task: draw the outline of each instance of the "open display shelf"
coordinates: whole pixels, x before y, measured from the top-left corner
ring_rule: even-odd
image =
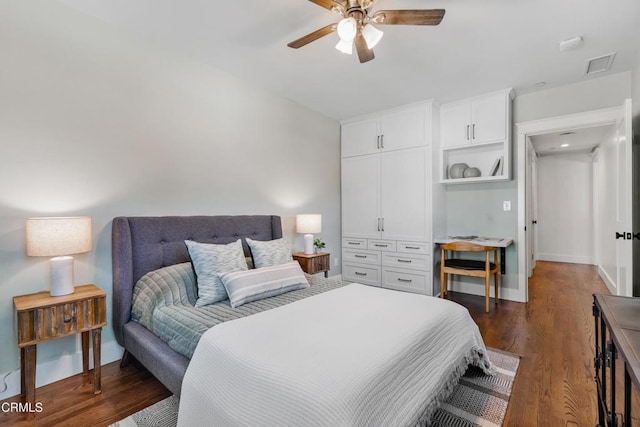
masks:
[[[509,180],[509,156],[505,155],[504,142],[499,142],[495,143],[482,143],[452,147],[447,147],[442,149],[442,173],[441,182],[450,184],[459,183],[482,182]],[[465,163],[471,168],[475,167],[479,169],[481,174],[479,177],[455,178],[450,178],[449,171],[451,166],[457,163]]]

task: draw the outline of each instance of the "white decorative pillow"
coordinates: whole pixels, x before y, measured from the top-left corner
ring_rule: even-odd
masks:
[[[220,276],[230,300],[231,306],[235,308],[246,303],[282,294],[293,290],[307,288],[309,284],[297,261],[294,261],[273,266],[250,270],[224,273]]]
[[[246,238],[247,243],[250,249],[253,259],[254,266],[256,269],[285,263],[293,261],[289,244],[287,239],[283,238],[269,241],[259,241]]]
[[[229,272],[246,270],[248,269],[243,250],[241,239],[225,245],[221,244],[208,244],[185,240],[192,262],[196,275],[198,291],[198,298],[194,307],[201,307],[227,299],[227,294],[224,286],[220,278],[221,274]]]

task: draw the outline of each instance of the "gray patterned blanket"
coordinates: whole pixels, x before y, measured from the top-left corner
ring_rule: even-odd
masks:
[[[284,305],[343,286],[342,281],[308,276],[311,284],[309,288],[293,291],[280,295],[246,304],[236,308],[231,307],[228,300],[198,308],[194,307],[197,296],[196,280],[191,263],[184,263],[163,268],[147,274],[135,285],[133,296],[132,318],[144,326],[163,340],[173,349],[190,359],[202,335],[211,327],[227,321],[237,319]]]

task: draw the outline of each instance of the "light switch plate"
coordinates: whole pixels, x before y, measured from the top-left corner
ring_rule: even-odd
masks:
[[[511,211],[511,202],[509,201],[503,201],[503,210],[506,211]]]

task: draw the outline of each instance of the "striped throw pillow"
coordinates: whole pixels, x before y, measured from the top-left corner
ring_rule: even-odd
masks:
[[[230,303],[233,308],[254,301],[282,294],[293,290],[307,288],[309,284],[297,261],[245,271],[240,271],[225,273],[220,276],[229,297]]]

